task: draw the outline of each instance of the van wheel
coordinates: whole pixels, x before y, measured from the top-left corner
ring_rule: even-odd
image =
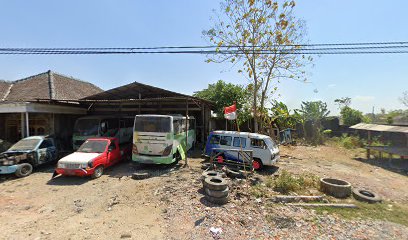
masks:
[[[19,164],[17,167],[15,174],[18,177],[25,177],[31,174],[33,169],[33,166],[31,164],[27,163],[21,163],[23,164]]]
[[[253,161],[253,165],[252,163],[254,170],[259,170],[263,168],[263,164],[261,160],[257,158],[254,158]]]
[[[91,178],[95,179],[101,177],[103,173],[104,169],[104,167],[103,166],[99,166],[95,168],[94,172],[91,176]]]

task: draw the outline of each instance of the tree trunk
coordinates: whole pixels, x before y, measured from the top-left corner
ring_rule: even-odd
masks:
[[[258,131],[258,123],[257,119],[258,121],[257,114],[257,80],[255,80],[254,89],[254,94],[253,105],[253,109],[254,117],[253,115],[254,125],[254,132],[257,133]]]

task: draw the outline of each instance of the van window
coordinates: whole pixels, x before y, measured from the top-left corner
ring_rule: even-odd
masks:
[[[222,136],[220,141],[220,145],[232,146],[231,145],[232,141],[232,137],[230,136]]]
[[[218,135],[212,135],[211,139],[210,140],[210,144],[219,144],[220,142],[220,136]]]
[[[260,148],[261,148],[265,149],[266,147],[266,146],[265,142],[261,139],[259,139],[251,138],[251,147]]]
[[[245,148],[246,146],[246,138],[240,137],[242,138],[236,137],[234,137],[233,146],[236,147],[241,147],[240,145],[242,142],[242,148]],[[240,141],[241,139],[241,143]]]

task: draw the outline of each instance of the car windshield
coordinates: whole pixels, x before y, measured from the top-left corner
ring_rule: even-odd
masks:
[[[104,152],[108,143],[107,141],[98,141],[90,140],[92,141],[87,141],[83,143],[77,151],[77,152],[92,153],[100,153]]]
[[[274,141],[270,138],[266,138],[264,139],[265,143],[269,149],[273,149],[277,147]]]
[[[22,139],[12,146],[9,150],[13,151],[26,150],[32,150],[40,143],[41,139]]]
[[[98,135],[98,131],[100,120],[98,119],[78,119],[76,123],[74,129],[74,134],[82,136],[93,136]]]
[[[135,125],[135,129],[134,130],[138,132],[170,132],[171,130],[171,121],[170,117],[155,117],[149,116],[143,117],[137,116],[139,117],[136,117]]]

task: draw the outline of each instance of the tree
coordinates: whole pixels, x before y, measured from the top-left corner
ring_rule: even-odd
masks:
[[[211,101],[215,103],[215,108],[214,112],[216,113],[218,117],[223,117],[224,111],[224,107],[232,105],[234,101],[236,101],[238,112],[239,110],[238,119],[241,122],[249,118],[249,107],[247,104],[250,97],[250,92],[242,85],[227,83],[222,80],[220,80],[214,84],[209,84],[207,88],[200,91],[194,92],[193,96],[197,97]]]
[[[291,114],[289,109],[288,109],[287,105],[282,102],[278,102],[276,100],[272,102],[272,106],[270,110],[271,112],[272,118],[276,123],[279,127],[280,129],[289,128],[296,128],[297,123],[301,123],[302,121],[301,117],[296,111],[292,114]]]
[[[267,97],[278,88],[273,86],[272,79],[277,83],[282,79],[289,78],[304,81],[304,74],[303,67],[313,59],[300,54],[299,55],[305,35],[304,22],[296,18],[293,12],[295,5],[295,1],[286,1],[279,6],[278,1],[266,0],[226,0],[220,4],[223,16],[215,12],[214,27],[207,31],[203,31],[204,36],[213,44],[218,46],[214,55],[210,56],[207,62],[229,62],[233,64],[240,64],[238,72],[243,73],[250,82],[252,87],[252,108],[254,119],[254,131],[258,132],[258,119],[261,117],[259,113],[265,114],[264,108]]]
[[[345,107],[348,107],[351,103],[351,98],[349,97],[344,97],[342,98],[336,99],[333,101],[337,104],[338,104],[340,110]]]
[[[309,102],[302,102],[301,107],[299,111],[302,115],[305,120],[310,120],[319,121],[324,118],[328,116],[330,112],[327,108],[327,104],[325,102],[319,101],[311,101]]]
[[[363,122],[365,119],[362,112],[351,108],[347,106],[343,108],[342,109],[340,113],[344,124],[345,125],[350,126]]]
[[[408,91],[404,91],[402,97],[399,98],[399,99],[403,105],[405,105],[408,109]]]

